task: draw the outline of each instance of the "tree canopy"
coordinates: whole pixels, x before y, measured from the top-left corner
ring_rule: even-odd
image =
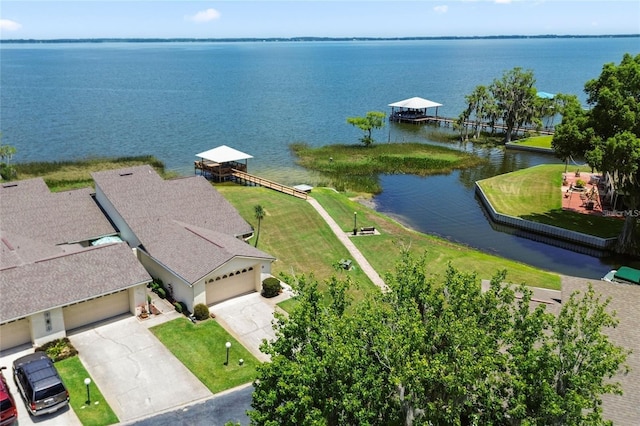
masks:
[[[466,96],[467,107],[459,116],[457,124],[460,129],[467,133],[469,123],[474,128],[474,137],[478,137],[482,123],[488,123],[495,130],[495,124],[502,124],[505,128],[505,141],[510,142],[516,133],[525,125],[533,125],[538,127],[542,125],[542,118],[549,115],[549,101],[538,97],[534,86],[535,82],[533,71],[529,70],[525,71],[520,67],[516,67],[511,70],[505,72],[500,79],[496,79],[488,86],[480,85],[476,87],[472,93]]]
[[[263,350],[271,355],[271,362],[261,365],[254,386],[251,420],[256,425],[294,425],[307,424],[330,425],[356,424],[405,425],[421,424],[446,425],[602,424],[601,394],[621,392],[620,385],[609,379],[624,367],[627,351],[611,343],[602,329],[616,326],[617,320],[607,310],[608,301],[602,301],[591,288],[584,294],[574,294],[564,302],[561,312],[556,316],[545,311],[543,304],[532,309],[530,291],[519,286],[520,299],[511,286],[503,285],[505,272],[496,273],[487,292],[482,292],[477,278],[450,267],[442,279],[431,278],[425,257],[417,258],[405,252],[394,273],[386,277],[390,292],[376,294],[356,304],[349,299],[346,292],[350,282],[333,278],[329,283],[329,295],[321,295],[313,277],[298,277],[295,283],[299,304],[288,317],[279,314],[276,326],[277,340],[263,345]]]
[[[583,109],[575,99],[571,100],[563,115],[562,121],[557,127],[552,143],[557,156],[564,159],[574,155],[583,157],[592,168],[610,175],[617,191],[623,196],[625,224],[616,246],[618,252],[640,256],[640,250],[640,162],[640,54],[634,57],[625,53],[619,65],[613,63],[605,64],[599,77],[584,84],[590,109]]]
[[[370,111],[363,117],[351,117],[347,118],[347,123],[359,128],[359,129],[363,130],[364,134],[360,141],[366,146],[371,145],[374,141],[372,134],[372,130],[384,127],[386,114],[384,112],[374,111]]]

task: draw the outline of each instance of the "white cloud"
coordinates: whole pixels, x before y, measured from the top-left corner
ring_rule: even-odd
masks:
[[[446,13],[448,10],[448,6],[446,5],[442,5],[440,6],[436,6],[432,9],[437,13]]]
[[[22,28],[22,26],[20,23],[7,19],[0,19],[0,30],[9,31],[16,31]]]
[[[495,3],[502,4],[507,4],[511,3],[511,0],[495,0]]]
[[[220,13],[216,10],[211,8],[198,12],[194,15],[190,16],[186,16],[185,19],[195,22],[201,23],[204,22],[209,22],[217,19],[220,17]]]

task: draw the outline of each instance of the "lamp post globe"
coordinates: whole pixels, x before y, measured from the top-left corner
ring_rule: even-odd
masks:
[[[225,346],[226,348],[226,360],[225,365],[228,365],[229,363],[229,352],[231,345],[231,343],[230,342],[226,342]]]
[[[354,236],[357,235],[357,212],[354,212],[354,223],[353,234]]]
[[[91,382],[91,379],[87,377],[87,378],[84,379],[84,384],[86,385],[87,393],[87,399],[86,404],[90,404],[90,393],[89,386]]]

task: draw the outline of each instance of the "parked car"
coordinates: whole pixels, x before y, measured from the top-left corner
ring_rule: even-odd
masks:
[[[5,426],[13,424],[17,420],[18,416],[17,410],[14,399],[9,389],[4,375],[2,371],[7,368],[3,366],[4,367],[0,367],[0,426]]]
[[[43,352],[36,352],[33,354],[27,355],[17,359],[13,362],[13,368],[14,380],[24,400],[30,414],[35,416],[54,412],[68,405],[69,401],[69,394],[65,386],[57,372],[51,359]]]

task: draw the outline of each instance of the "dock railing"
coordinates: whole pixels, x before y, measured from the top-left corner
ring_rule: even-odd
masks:
[[[252,175],[242,171],[236,169],[232,169],[232,174],[235,179],[241,180],[265,187],[271,189],[306,200],[308,198],[308,194],[304,191],[299,190],[292,187],[281,184],[258,176]]]

